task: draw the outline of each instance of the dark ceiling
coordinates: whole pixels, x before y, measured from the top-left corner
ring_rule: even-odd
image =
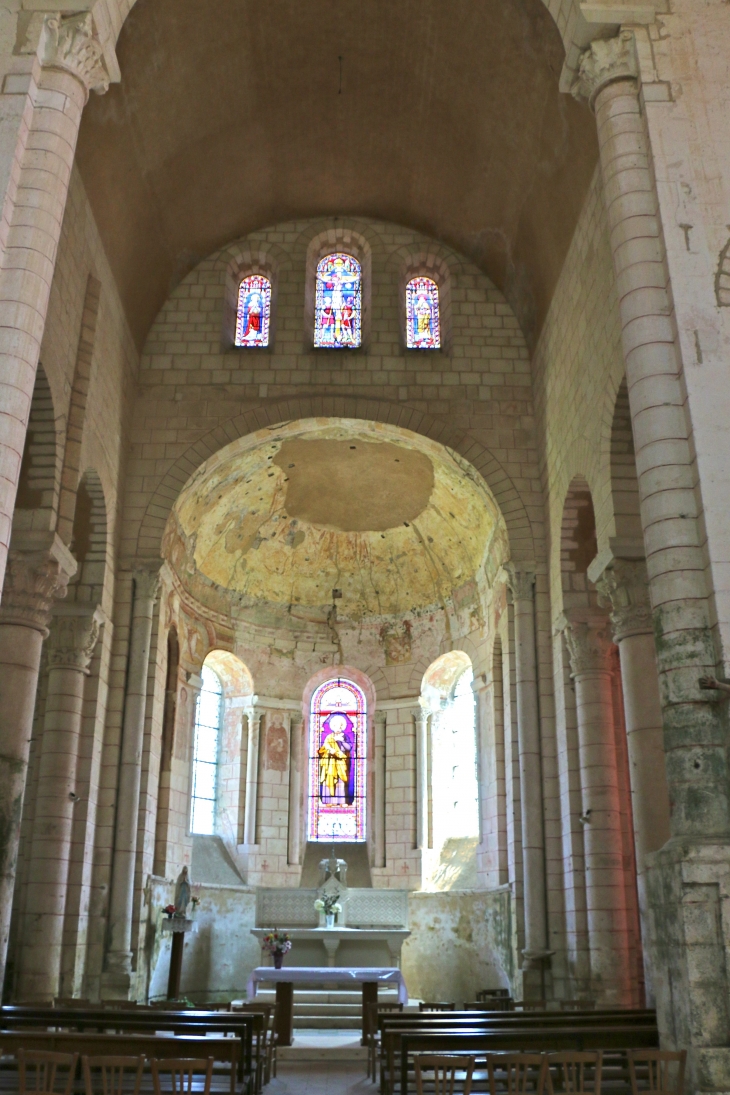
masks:
[[[595,123],[588,111],[557,91],[564,51],[555,25],[541,0],[299,0],[137,0],[117,44],[123,82],[89,103],[80,132],[78,162],[134,334],[140,344],[172,287],[202,258],[221,245],[250,231],[295,217],[335,214],[364,215],[413,227],[455,247],[478,264],[508,296],[531,342],[544,318],[597,158]]]

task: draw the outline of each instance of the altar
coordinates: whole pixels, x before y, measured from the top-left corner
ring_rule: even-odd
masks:
[[[400,968],[402,946],[411,933],[405,928],[358,928],[347,926],[337,926],[330,928],[280,927],[291,937],[292,949],[286,958],[288,967],[335,967],[376,968],[391,967]],[[255,928],[250,931],[260,942],[270,929],[266,928]]]
[[[291,1046],[293,1038],[293,992],[295,983],[311,985],[332,984],[345,985],[362,984],[362,1045],[368,1044],[370,1005],[377,1004],[378,985],[397,985],[399,1002],[405,1005],[408,1001],[408,991],[402,972],[396,968],[293,967],[278,969],[270,967],[259,967],[253,970],[247,985],[247,996],[250,1001],[255,997],[257,986],[260,982],[273,983],[276,988],[276,1011],[275,1026],[279,1046]]]

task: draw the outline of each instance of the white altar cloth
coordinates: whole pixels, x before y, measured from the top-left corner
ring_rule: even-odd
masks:
[[[256,994],[257,982],[266,982],[272,983],[281,982],[314,982],[348,984],[360,984],[364,982],[376,982],[380,984],[397,984],[399,1002],[408,1005],[408,992],[402,972],[396,968],[289,967],[278,970],[272,967],[257,967],[253,971],[247,984],[247,994],[249,999],[253,999]]]

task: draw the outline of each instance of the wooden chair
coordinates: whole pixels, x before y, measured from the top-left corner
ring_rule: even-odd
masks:
[[[398,1012],[402,1013],[404,1004],[400,1003],[374,1003],[369,1005],[368,1013],[369,1023],[367,1076],[372,1078],[375,1083],[377,1079],[377,1053],[380,1037],[378,1026],[378,1012],[385,1012],[389,1013]]]
[[[481,1002],[486,1000],[490,1000],[496,998],[510,998],[511,994],[509,989],[498,988],[496,989],[487,989],[481,990],[476,993],[476,1000]]]
[[[632,1095],[638,1095],[642,1092],[650,1092],[654,1095],[683,1095],[686,1063],[686,1051],[636,1050],[628,1050],[627,1054]],[[646,1076],[646,1081],[640,1085],[636,1067]],[[675,1082],[671,1081],[673,1073]]]
[[[170,1074],[170,1087],[163,1090],[165,1095],[170,1091],[174,1095],[192,1095],[195,1075],[205,1073],[205,1080],[203,1089],[196,1085],[195,1090],[197,1095],[210,1095],[213,1074],[214,1058],[210,1057],[206,1059],[177,1059],[159,1060],[154,1058],[150,1060],[152,1075],[154,1095],[164,1095],[160,1082],[161,1075]]]
[[[577,1052],[567,1051],[546,1054],[546,1066],[544,1078],[546,1095],[600,1095],[602,1067],[602,1052]]]
[[[65,1095],[71,1095],[78,1061],[78,1053],[68,1054],[36,1050],[27,1050],[19,1049],[16,1054],[18,1063],[19,1095],[54,1095],[61,1092]],[[61,1077],[57,1076],[58,1070],[68,1070],[68,1075],[64,1087],[55,1085],[61,1082]]]
[[[465,1073],[462,1091],[464,1095],[470,1095],[475,1064],[475,1057],[452,1055],[419,1055],[414,1057],[417,1095],[424,1095],[423,1072],[433,1072],[433,1095],[454,1095],[458,1073]],[[429,1095],[432,1087],[429,1083]]]
[[[419,1011],[424,1012],[455,1011],[455,1003],[441,1002],[419,1002]]]
[[[560,1009],[563,1011],[590,1011],[595,1009],[595,1000],[587,999],[579,999],[575,1000],[560,1000]]]
[[[540,1053],[489,1053],[487,1057],[487,1063],[490,1095],[542,1095],[546,1084],[547,1057]]]
[[[139,1095],[145,1061],[145,1056],[133,1056],[111,1057],[107,1056],[91,1057],[84,1055],[82,1061],[85,1089],[85,1095]],[[135,1075],[132,1087],[130,1074]]]
[[[263,1028],[259,1039],[255,1033],[254,1038],[257,1043],[257,1070],[256,1087],[258,1091],[277,1075],[277,1056],[278,1040],[275,1028],[275,1006],[270,1004],[258,1004],[254,1002],[225,1005],[231,1013],[258,1014],[263,1016]]]
[[[466,1002],[463,1010],[486,1011],[509,1012],[514,1010],[514,1001],[509,997],[498,997],[494,996],[472,1002]]]

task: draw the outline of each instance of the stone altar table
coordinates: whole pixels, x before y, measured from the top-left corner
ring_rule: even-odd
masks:
[[[371,967],[380,968],[387,951],[391,966],[400,968],[402,945],[411,933],[407,929],[393,928],[388,929],[378,928],[365,929],[336,926],[332,928],[295,928],[281,927],[290,937],[293,947],[288,959],[291,968],[307,965],[311,968],[322,959],[321,948],[325,949],[328,966],[333,968],[338,965],[337,956],[342,945],[342,956],[339,966],[344,968],[346,964],[362,968]],[[272,929],[257,928],[250,931],[260,941]]]
[[[367,1044],[369,1004],[377,1003],[377,991],[380,984],[397,985],[399,1001],[404,1004],[408,1004],[408,991],[402,972],[396,968],[291,967],[278,970],[271,967],[257,967],[252,973],[247,984],[247,995],[250,1000],[255,997],[257,984],[261,982],[273,983],[276,987],[276,1010],[275,1027],[280,1047],[292,1045],[293,1025],[293,991],[295,983],[320,984],[362,984],[363,1017],[362,1044]]]

